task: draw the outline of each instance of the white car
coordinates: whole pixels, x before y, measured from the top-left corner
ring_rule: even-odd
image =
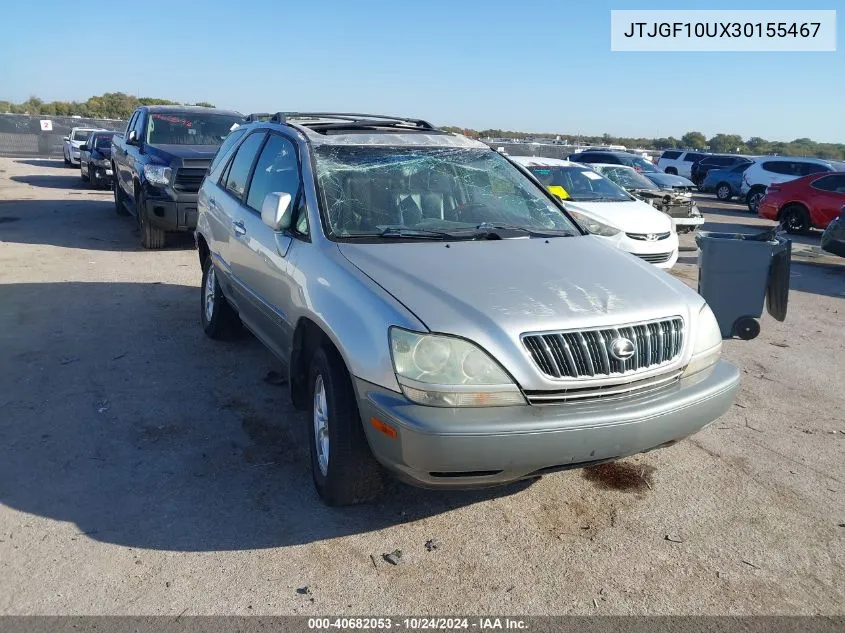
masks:
[[[587,166],[560,159],[533,157],[509,157],[512,161],[526,169],[550,191],[564,200],[565,207],[587,231],[619,249],[632,254],[663,269],[669,269],[676,263],[678,256],[678,238],[672,219],[649,204],[632,196],[623,189]]]
[[[102,130],[99,128],[73,127],[69,135],[64,137],[63,157],[66,165],[73,165],[78,166],[80,163],[80,146],[85,143],[91,132]]]
[[[812,174],[833,171],[845,171],[845,164],[841,161],[836,161],[812,158],[794,157],[762,157],[744,172],[740,192],[750,211],[756,214],[759,202],[769,185],[781,183]]]
[[[658,169],[666,173],[679,175],[689,179],[691,176],[691,168],[694,163],[710,155],[705,152],[674,150],[666,150],[661,155],[656,164]]]

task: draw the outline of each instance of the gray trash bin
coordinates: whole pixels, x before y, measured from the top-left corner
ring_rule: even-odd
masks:
[[[779,321],[785,320],[788,300],[791,259],[791,241],[771,230],[756,236],[734,233],[700,232],[695,238],[700,250],[698,291],[711,307],[719,324],[723,339],[736,335],[745,340],[754,339],[761,329],[757,320],[762,314],[764,301],[770,314]]]

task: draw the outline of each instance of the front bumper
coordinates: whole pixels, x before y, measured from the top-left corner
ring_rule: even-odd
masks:
[[[112,181],[113,173],[110,165],[108,166],[98,165],[90,162],[88,163],[89,177],[94,181],[100,183],[107,183]]]
[[[197,193],[178,193],[163,189],[155,188],[148,185],[145,189],[145,207],[146,217],[150,224],[166,231],[190,231],[196,229],[197,219]]]
[[[618,398],[599,399],[589,402],[540,406],[446,409],[413,404],[401,395],[361,380],[356,381],[360,413],[373,454],[388,469],[404,480],[423,487],[467,488],[498,485],[555,471],[581,467],[651,450],[692,435],[724,414],[731,406],[739,386],[739,370],[723,359],[711,368],[660,390]],[[390,437],[376,430],[370,421],[374,417],[394,427],[397,437]]]
[[[671,269],[677,261],[679,245],[677,233],[673,230],[667,238],[660,240],[650,241],[634,239],[628,236],[625,232],[621,232],[611,237],[595,236],[599,239],[607,241],[615,247],[647,261],[657,267],[663,269]]]

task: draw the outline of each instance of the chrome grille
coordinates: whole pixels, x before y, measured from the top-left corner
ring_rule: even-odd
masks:
[[[671,235],[671,232],[664,232],[662,233],[653,233],[649,234],[639,233],[625,233],[628,237],[635,240],[646,241],[657,241],[661,240],[666,239]]]
[[[543,373],[554,378],[582,378],[615,376],[642,371],[669,364],[678,358],[683,348],[684,332],[684,321],[679,317],[665,319],[620,327],[522,335],[523,343],[538,367]],[[611,352],[611,344],[618,338],[628,338],[634,345],[634,355],[625,360],[616,359]]]
[[[617,399],[635,395],[640,395],[665,388],[678,382],[682,372],[676,371],[627,383],[595,387],[582,387],[559,390],[526,390],[524,393],[529,403],[533,405],[545,405],[558,404],[571,401],[588,402],[595,400]]]
[[[647,262],[654,264],[664,263],[669,260],[672,256],[673,252],[667,253],[643,254],[631,253]]]

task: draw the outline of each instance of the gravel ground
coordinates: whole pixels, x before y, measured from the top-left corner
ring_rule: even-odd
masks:
[[[670,448],[596,468],[551,475],[536,482],[481,492],[429,492],[393,484],[379,504],[349,509],[328,509],[319,502],[310,482],[305,416],[291,409],[285,388],[263,380],[278,365],[254,338],[221,344],[205,339],[199,324],[199,265],[189,237],[162,252],[142,252],[131,220],[115,215],[110,193],[89,191],[61,161],[0,159],[0,501],[0,614],[441,614],[502,612],[520,614],[845,614],[845,396],[840,373],[845,345],[845,266],[813,249],[819,235],[798,238],[787,322],[764,316],[759,339],[726,342],[724,354],[743,369],[743,385],[735,407],[708,429]],[[746,231],[764,224],[738,206],[701,198],[709,222]],[[696,255],[691,237],[683,236],[685,249],[674,273],[694,286]],[[401,565],[388,565],[380,555],[398,549],[404,553]]]

